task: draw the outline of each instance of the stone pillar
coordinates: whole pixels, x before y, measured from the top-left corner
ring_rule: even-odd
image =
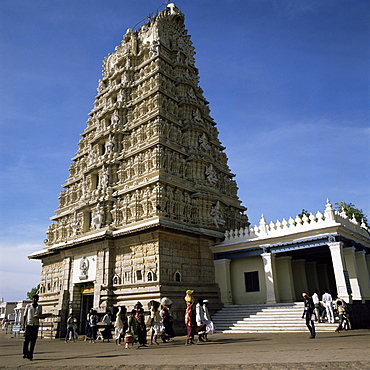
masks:
[[[62,267],[63,269],[61,276],[62,274],[62,286],[60,290],[58,309],[69,309],[72,307],[69,307],[68,303],[72,295],[72,291],[73,287],[71,287],[72,277],[71,270],[72,272],[72,257],[69,256],[64,258]]]
[[[275,254],[269,253],[262,253],[261,255],[263,262],[265,275],[266,291],[266,302],[267,304],[271,303],[275,303],[279,301],[279,298],[277,286],[276,272],[275,263]]]
[[[290,255],[285,257],[280,257],[276,258],[277,276],[279,296],[281,302],[294,302],[296,298],[294,287],[293,277],[292,266],[291,262],[292,258]]]
[[[319,289],[319,283],[317,271],[317,262],[315,261],[309,261],[311,262],[306,262],[305,267],[306,265],[306,276],[308,277],[307,282],[308,288],[308,292],[309,296],[313,296],[312,295],[316,289]]]
[[[369,280],[370,278],[370,254],[366,254],[365,257],[368,271],[369,275]]]
[[[351,293],[348,288],[346,281],[345,273],[347,272],[343,252],[343,242],[329,242],[328,244],[331,254],[333,267],[335,278],[337,291],[337,295],[342,298],[348,303],[352,303],[352,297]]]
[[[330,285],[327,268],[327,264],[317,264],[317,269],[319,285],[319,289],[320,293],[324,293],[322,292],[326,289],[328,289],[329,292],[330,290]]]
[[[356,253],[355,251],[356,264],[357,262],[358,276],[359,283],[362,293],[362,298],[365,300],[370,300],[370,281],[368,268],[366,263],[365,252],[366,251],[357,251]]]
[[[215,279],[218,284],[220,289],[221,299],[222,303],[226,305],[231,305],[233,304],[231,284],[230,271],[230,265],[231,259],[220,259],[214,260],[215,272]]]
[[[70,256],[64,258],[63,262],[62,281],[62,289],[65,290],[70,290],[71,286],[72,278],[72,257],[68,257]]]
[[[308,293],[308,287],[306,273],[305,264],[305,260],[303,259],[298,259],[296,260],[292,260],[292,269],[294,282],[294,286],[296,297],[296,299],[301,300],[303,300],[302,295],[303,291],[304,292]]]
[[[352,299],[358,301],[358,300],[362,301],[363,304],[364,302],[361,290],[358,279],[358,272],[357,265],[355,257],[355,248],[353,247],[343,248],[343,253],[347,269],[350,282],[350,284],[352,292]]]
[[[97,253],[96,258],[97,258],[96,265],[96,275],[94,285],[94,296],[93,307],[97,310],[100,306],[102,290],[102,286],[104,285],[104,277],[105,255],[105,251],[100,249]]]

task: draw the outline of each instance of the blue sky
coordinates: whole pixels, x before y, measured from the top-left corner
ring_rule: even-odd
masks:
[[[369,3],[365,0],[177,0],[176,4],[185,15],[185,23],[196,49],[196,65],[200,73],[200,83],[220,133],[220,139],[226,149],[231,170],[235,173],[241,199],[252,224],[258,223],[262,212],[268,221],[295,216],[304,208],[314,213],[325,208],[325,200],[351,202],[370,216],[369,124]],[[38,284],[41,268],[40,262],[26,259],[28,255],[42,248],[46,230],[57,206],[59,193],[67,177],[70,164],[93,103],[104,57],[120,43],[125,32],[158,8],[162,1],[146,0],[0,0],[0,9],[0,256],[0,297],[8,301],[24,299],[27,291]]]

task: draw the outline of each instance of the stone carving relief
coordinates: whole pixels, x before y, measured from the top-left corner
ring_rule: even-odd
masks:
[[[75,212],[73,216],[73,219],[71,223],[72,231],[72,236],[74,237],[78,234],[80,225],[79,224],[79,220],[77,214],[77,212]]]
[[[205,133],[203,133],[203,134],[199,136],[199,145],[203,150],[208,151],[210,150],[210,146],[208,140],[208,139]]]
[[[103,189],[104,189],[108,186],[109,178],[108,171],[107,167],[103,166],[101,176],[101,180],[100,182]]]
[[[210,217],[213,222],[218,229],[220,226],[224,226],[226,223],[226,221],[222,218],[221,209],[219,201],[217,201],[217,203],[211,207],[210,213]]]
[[[194,109],[192,113],[192,117],[196,122],[203,123],[203,121],[200,114],[198,109]]]
[[[212,164],[208,165],[210,166],[206,166],[205,172],[206,178],[211,185],[216,185],[218,178],[215,170],[214,169]]]
[[[113,153],[114,143],[113,135],[110,135],[108,140],[106,144],[105,145],[106,152],[108,155]]]
[[[119,111],[115,110],[113,116],[111,118],[111,123],[113,128],[116,128],[118,125],[120,121],[118,112]]]
[[[153,40],[150,47],[150,52],[155,55],[159,53],[160,42],[157,40]]]
[[[102,225],[104,212],[102,207],[99,202],[95,210],[94,215],[92,218],[92,228],[95,229],[100,229]]]
[[[86,280],[88,277],[88,271],[90,266],[88,258],[84,257],[82,259],[81,257],[80,266],[79,264],[80,269],[80,273],[79,278],[81,280]]]

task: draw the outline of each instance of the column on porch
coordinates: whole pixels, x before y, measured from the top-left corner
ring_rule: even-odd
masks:
[[[269,253],[262,253],[261,255],[263,262],[265,275],[266,293],[266,302],[267,304],[271,303],[275,303],[279,302],[279,293],[277,287],[276,271],[275,260],[275,254]]]
[[[369,275],[369,280],[370,278],[370,254],[366,254],[365,257],[368,271]]]
[[[230,269],[230,259],[220,259],[214,260],[215,272],[215,279],[218,284],[220,289],[221,299],[222,303],[226,305],[232,305],[233,303],[231,286]]]
[[[326,288],[329,292],[330,290],[330,285],[328,273],[327,268],[327,264],[317,264],[317,270],[318,276],[319,288],[320,293],[323,293]]]
[[[292,302],[296,300],[296,297],[294,289],[294,285],[292,267],[292,256],[285,256],[283,257],[279,257],[275,259],[276,265],[276,269],[277,273],[276,273],[278,284],[278,289],[280,300],[280,302]]]
[[[365,251],[355,251],[355,256],[357,264],[358,272],[358,278],[362,293],[362,296],[364,300],[370,300],[370,280],[368,268],[366,262],[366,260]]]
[[[305,267],[306,265],[306,276],[308,277],[307,281],[308,289],[308,293],[311,297],[312,295],[316,289],[319,289],[319,283],[317,269],[317,262],[315,261],[308,261],[310,262],[306,262]]]
[[[345,277],[346,267],[344,258],[343,253],[343,242],[329,242],[328,244],[331,254],[334,273],[336,284],[337,291],[337,295],[344,299],[349,303],[352,303],[352,296],[350,291],[348,290]]]
[[[294,282],[294,286],[296,297],[296,299],[303,300],[302,295],[303,292],[309,293],[308,290],[307,278],[306,274],[305,261],[304,259],[293,259],[292,262],[292,269]]]
[[[352,292],[352,299],[355,300],[359,300],[363,302],[364,303],[361,290],[358,279],[358,271],[357,264],[355,256],[355,248],[353,247],[346,247],[348,248],[343,248],[343,253],[348,274],[351,288]]]

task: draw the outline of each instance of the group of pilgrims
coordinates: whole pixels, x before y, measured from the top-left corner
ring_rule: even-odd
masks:
[[[112,325],[114,328],[114,338],[117,345],[125,344],[125,348],[130,348],[137,342],[139,347],[147,347],[148,341],[147,337],[149,333],[151,345],[158,345],[158,339],[165,343],[172,341],[175,336],[173,326],[174,320],[171,312],[172,302],[168,297],[163,297],[160,302],[152,300],[148,303],[149,315],[145,315],[145,311],[141,302],[137,302],[134,306],[133,310],[129,311],[125,306],[119,306],[115,322],[112,321],[111,311],[107,311],[102,320],[105,329],[101,331],[101,336],[103,341],[112,339]],[[198,299],[196,304],[192,295],[194,291],[187,289],[185,298],[186,306],[184,321],[187,330],[186,345],[194,344],[194,339],[197,334],[199,342],[209,341],[208,334],[213,334],[214,328],[208,309],[208,300]],[[87,315],[86,326],[86,336],[84,340],[94,344],[98,337],[98,316],[96,310],[91,309]]]

